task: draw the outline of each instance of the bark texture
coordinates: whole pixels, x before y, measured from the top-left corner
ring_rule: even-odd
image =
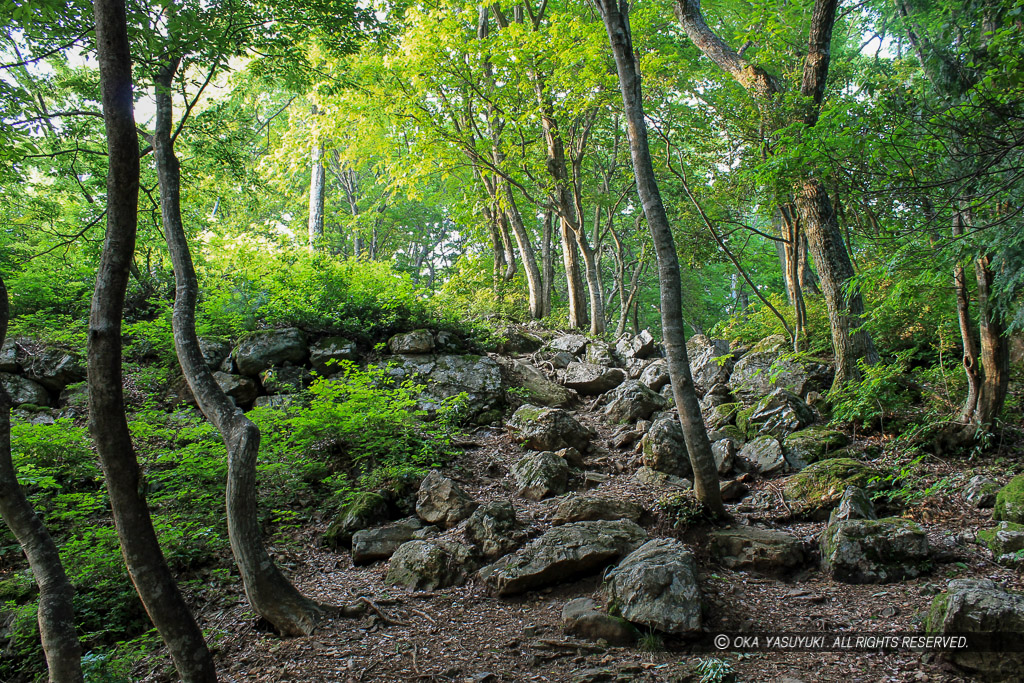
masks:
[[[107,208],[107,230],[91,308],[88,345],[89,422],[104,474],[118,537],[129,574],[152,621],[167,646],[180,677],[187,682],[217,681],[213,661],[201,632],[176,585],[159,546],[139,480],[139,469],[125,414],[122,385],[122,313],[136,238],[139,179],[139,147],[133,112],[131,65],[124,3],[120,0],[95,0],[94,9],[104,115],[108,145]]]

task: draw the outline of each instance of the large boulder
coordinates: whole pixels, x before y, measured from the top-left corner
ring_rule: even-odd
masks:
[[[849,439],[845,433],[827,427],[822,426],[807,428],[784,437],[782,444],[784,454],[787,461],[794,470],[800,470],[810,464],[827,458],[849,444]]]
[[[656,411],[664,408],[666,400],[637,380],[627,380],[610,392],[604,414],[614,423],[632,423],[639,419],[647,419]]]
[[[512,595],[572,580],[597,571],[641,545],[647,537],[646,532],[635,523],[627,520],[613,521],[586,521],[554,527],[523,548],[480,570],[480,578],[500,596]]]
[[[887,518],[878,520],[854,519],[839,521],[829,525],[822,534],[821,545],[822,562],[825,569],[836,580],[853,584],[876,583],[886,583],[917,577],[926,571],[929,565],[929,549],[926,535],[919,525],[910,520],[899,518]]]
[[[354,533],[385,522],[389,519],[389,511],[387,501],[380,494],[373,492],[359,492],[343,506],[325,534],[324,539],[328,545],[336,548],[350,546]]]
[[[656,354],[657,350],[657,345],[651,332],[645,329],[635,336],[630,343],[629,357],[641,359],[648,358]]]
[[[0,373],[21,373],[21,366],[18,360],[18,343],[8,337],[0,347]]]
[[[744,469],[764,475],[770,475],[782,471],[786,463],[783,454],[781,444],[774,436],[761,436],[743,445],[737,456]]]
[[[675,634],[695,633],[701,630],[701,595],[694,558],[683,543],[674,539],[660,538],[649,541],[623,559],[606,577],[609,607],[613,607],[631,622],[648,628]]]
[[[866,464],[851,458],[830,458],[812,464],[799,472],[788,477],[783,484],[783,497],[795,513],[820,520],[826,519],[831,511],[839,502],[848,486],[854,486],[867,489],[875,488],[875,480],[881,475],[877,470]]]
[[[428,591],[465,584],[470,556],[469,549],[461,544],[438,539],[415,540],[404,543],[395,552],[390,560],[385,578],[386,584],[399,586],[416,591]]]
[[[1019,681],[1024,667],[1024,653],[1020,648],[1020,635],[1024,630],[1024,595],[1010,592],[986,579],[957,579],[949,582],[947,591],[935,596],[924,620],[924,629],[928,634],[958,636],[967,635],[973,642],[987,646],[951,649],[942,655],[956,665],[989,681]]]
[[[963,499],[969,504],[979,509],[994,508],[998,493],[1001,487],[996,480],[984,475],[976,475],[970,479],[963,492]]]
[[[353,563],[358,565],[389,558],[403,544],[416,538],[424,528],[423,524],[417,517],[410,517],[382,527],[361,530],[354,533],[351,539],[351,551]]]
[[[808,387],[808,378],[802,366],[794,361],[781,358],[786,346],[785,338],[779,335],[767,338],[757,345],[735,364],[729,379],[730,388],[740,401],[746,404],[752,404],[762,397],[767,395],[776,388],[785,388],[800,396],[804,395]]]
[[[643,465],[651,469],[680,477],[690,477],[692,473],[681,426],[677,418],[673,413],[655,420],[642,441]]]
[[[625,373],[620,368],[611,368],[595,364],[574,362],[569,364],[563,377],[563,383],[567,388],[572,389],[583,395],[597,395],[602,394],[615,388],[625,380]]]
[[[391,357],[385,365],[386,373],[398,380],[410,379],[423,385],[424,389],[417,402],[419,408],[429,412],[436,411],[446,399],[464,393],[476,414],[504,405],[504,390],[500,365],[488,356],[446,354],[442,355],[399,355]]]
[[[735,440],[729,438],[725,438],[714,441],[711,446],[712,454],[715,460],[717,472],[721,475],[727,475],[734,469],[735,461],[738,451]]]
[[[1017,475],[999,491],[996,497],[993,514],[994,520],[1003,520],[1018,523],[1024,523],[1024,475]]]
[[[284,328],[253,333],[240,342],[232,354],[239,373],[252,377],[258,376],[260,372],[270,367],[287,363],[298,365],[304,364],[310,354],[307,339],[304,332],[296,328]]]
[[[0,371],[0,383],[8,395],[13,406],[29,404],[44,406],[49,405],[51,400],[49,393],[44,386],[26,377]]]
[[[451,479],[444,477],[438,470],[431,470],[422,481],[417,494],[416,511],[418,517],[427,522],[448,529],[470,516],[478,504]]]
[[[314,371],[320,375],[325,376],[338,372],[341,368],[341,361],[355,361],[358,356],[355,343],[343,337],[337,336],[332,336],[320,340],[310,347],[310,363]]]
[[[709,535],[709,554],[727,568],[738,570],[746,570],[769,576],[779,576],[796,569],[804,563],[805,555],[802,544],[799,539],[787,533],[748,526],[741,526],[733,528],[712,531]]]
[[[563,607],[561,614],[563,629],[566,634],[592,641],[604,640],[611,646],[626,646],[633,645],[639,637],[639,632],[628,620],[614,616],[600,610],[599,604],[592,599],[583,597],[572,600]]]
[[[231,346],[226,342],[208,338],[199,338],[199,345],[203,360],[209,369],[214,370],[218,369],[227,358],[231,351]]]
[[[552,524],[559,525],[582,521],[607,520],[616,520],[627,519],[634,522],[638,522],[643,514],[643,508],[634,502],[618,497],[590,495],[582,495],[573,493],[558,500],[550,516]]]
[[[240,407],[246,407],[251,406],[258,394],[258,387],[255,381],[247,377],[225,373],[220,371],[215,371],[213,376],[218,385],[225,394],[234,400],[236,405]]]
[[[876,520],[877,516],[872,501],[865,490],[856,486],[848,486],[844,492],[837,506],[831,513],[829,517],[829,524],[833,524],[839,521],[854,519],[861,519]]]
[[[66,386],[86,379],[86,368],[79,358],[60,349],[48,347],[31,356],[21,359],[25,377],[42,385],[50,391],[59,393]]]
[[[577,422],[567,411],[556,408],[543,408],[530,404],[519,407],[513,415],[508,424],[523,442],[526,448],[543,451],[552,451],[570,447],[575,448],[582,452],[588,450],[591,440],[595,435],[593,431]]]
[[[616,366],[616,361],[613,355],[610,345],[602,341],[591,341],[588,345],[586,350],[585,359],[587,363],[609,367]]]
[[[511,472],[518,488],[519,495],[535,501],[548,497],[564,493],[567,488],[569,467],[565,459],[550,451],[528,453],[512,467]]]
[[[580,355],[584,350],[589,342],[586,336],[575,334],[567,334],[555,338],[549,344],[549,348],[558,352],[565,352],[575,356]]]
[[[435,343],[433,335],[429,330],[423,329],[419,329],[404,333],[397,334],[388,339],[388,348],[392,354],[403,355],[409,354],[414,355],[431,353],[435,347]]]
[[[516,515],[515,509],[509,501],[490,501],[479,506],[468,519],[464,529],[466,539],[480,550],[480,554],[489,559],[495,559],[512,551],[520,545],[524,534]]]
[[[526,402],[530,404],[551,407],[567,407],[575,400],[573,392],[550,380],[538,369],[532,365],[513,359],[509,359],[498,357],[497,361],[501,366],[506,379],[506,401],[512,404],[513,400],[510,394],[515,393],[514,399]]]
[[[639,380],[653,391],[657,392],[670,383],[670,378],[667,367],[667,362],[662,359],[657,359],[647,365],[639,376]]]
[[[713,340],[704,335],[695,335],[687,341],[687,351],[691,373],[697,395],[703,397],[714,386],[728,382],[735,363],[728,342],[724,340]]]
[[[782,438],[813,423],[815,416],[810,407],[797,395],[784,389],[775,389],[771,394],[759,400],[747,419],[747,430],[749,434],[770,435]]]
[[[508,325],[497,329],[492,333],[495,340],[495,352],[502,354],[515,354],[530,353],[540,350],[544,344],[544,339],[531,331]]]

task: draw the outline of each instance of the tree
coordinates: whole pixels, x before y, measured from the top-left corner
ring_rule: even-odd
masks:
[[[95,0],[94,12],[108,154],[107,197],[107,231],[89,319],[88,372],[90,407],[90,429],[99,453],[122,551],[130,575],[152,621],[160,633],[184,682],[216,681],[216,675],[212,659],[201,632],[176,585],[160,549],[140,482],[139,468],[125,414],[122,375],[122,312],[135,245],[138,203],[140,156],[133,110],[131,61],[125,6],[121,0]]]
[[[724,514],[716,467],[690,371],[683,322],[679,264],[672,232],[660,194],[649,148],[640,80],[633,52],[627,0],[595,0],[608,34],[618,73],[637,188],[657,255],[661,298],[662,331],[667,354],[669,374],[689,456],[694,475],[696,496],[712,514]]]

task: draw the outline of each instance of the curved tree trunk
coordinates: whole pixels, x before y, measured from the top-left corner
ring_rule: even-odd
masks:
[[[543,306],[542,277],[537,262],[530,235],[523,222],[521,214],[515,201],[511,184],[505,178],[500,181],[504,192],[507,207],[506,212],[518,246],[527,281],[529,301],[529,312],[531,318],[538,319],[544,317]]]
[[[54,683],[75,683],[83,680],[80,643],[77,636],[72,601],[74,590],[65,573],[57,547],[42,521],[35,513],[19,484],[11,456],[10,399],[4,387],[0,384],[0,515],[17,540],[25,554],[39,590],[37,618],[50,681]],[[0,276],[0,346],[4,344],[9,318],[8,296],[4,281]]]
[[[551,210],[545,210],[543,220],[541,250],[541,271],[542,275],[541,298],[541,317],[548,317],[552,310],[552,296],[554,283],[553,238],[552,214]]]
[[[173,112],[171,89],[178,62],[174,62],[161,68],[156,80],[156,130],[154,136],[154,149],[159,183],[163,226],[176,280],[176,288],[172,322],[176,351],[183,372],[202,412],[220,432],[228,451],[227,502],[227,520],[231,547],[242,578],[246,594],[254,611],[266,619],[283,635],[308,635],[313,631],[323,612],[319,605],[301,594],[278,569],[263,545],[257,514],[256,465],[260,439],[259,429],[231,401],[220,388],[203,359],[195,329],[195,313],[198,291],[198,284],[180,214],[180,170],[170,135]]]
[[[695,494],[713,515],[724,514],[717,471],[690,371],[685,342],[679,265],[672,234],[654,173],[642,103],[641,83],[634,59],[629,26],[627,0],[595,0],[607,30],[617,67],[629,134],[630,147],[637,187],[656,251],[658,261],[663,333],[668,359],[668,367],[695,482]]]
[[[129,574],[152,621],[165,642],[181,678],[188,682],[217,681],[214,665],[202,633],[178,589],[163,557],[140,484],[139,469],[124,409],[122,375],[122,313],[136,238],[139,179],[139,147],[132,107],[131,64],[124,3],[119,0],[96,0],[94,7],[103,108],[108,145],[107,210],[107,230],[91,308],[88,345],[89,422],[104,474],[118,537]]]

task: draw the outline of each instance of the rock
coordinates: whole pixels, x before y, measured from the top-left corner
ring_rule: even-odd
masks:
[[[1004,555],[1016,553],[1024,549],[1024,524],[1002,521],[994,528],[979,530],[977,536],[977,540],[989,548],[997,559]]]
[[[638,522],[643,513],[642,507],[634,502],[616,497],[603,496],[583,495],[573,493],[558,500],[551,515],[551,521],[553,525],[559,525],[582,521],[627,519],[634,522]]]
[[[460,544],[441,540],[414,540],[402,544],[391,557],[385,579],[386,584],[400,586],[413,591],[428,591],[464,584],[467,576],[466,567],[469,560],[469,549]]]
[[[837,506],[830,515],[829,520],[830,525],[836,522],[853,519],[861,519],[876,520],[877,516],[870,498],[865,490],[856,486],[847,486]]]
[[[609,367],[615,366],[616,362],[611,349],[610,345],[602,341],[591,341],[586,348],[586,352],[585,359],[587,363]]]
[[[324,338],[313,344],[310,350],[310,363],[315,372],[322,376],[327,376],[338,372],[341,368],[341,361],[354,361],[358,357],[356,344],[348,339],[338,336]]]
[[[1017,475],[997,493],[993,514],[994,520],[1002,520],[1020,523],[1024,523],[1024,475]]]
[[[250,378],[237,375],[228,374],[220,371],[215,371],[213,376],[218,385],[225,394],[234,400],[236,405],[244,408],[252,405],[258,394],[258,388],[256,382]]]
[[[391,357],[384,366],[387,373],[396,379],[411,379],[425,387],[417,402],[417,407],[430,413],[440,408],[446,399],[464,393],[475,415],[504,405],[504,391],[501,368],[495,361],[484,355],[444,355],[400,355]]]
[[[654,470],[681,477],[692,477],[692,472],[681,426],[677,418],[673,413],[655,420],[646,435],[641,439],[644,466]]]
[[[779,334],[763,340],[735,364],[729,379],[729,384],[734,394],[745,404],[751,404],[777,388],[784,388],[801,397],[807,389],[808,379],[802,367],[794,361],[778,359],[786,342]]]
[[[990,508],[994,507],[997,495],[1000,487],[997,481],[989,477],[982,475],[976,475],[970,479],[963,492],[964,500],[975,507],[981,509]]]
[[[82,362],[75,356],[57,348],[45,348],[37,354],[28,356],[20,361],[26,378],[44,386],[47,390],[58,393],[67,385],[80,382],[86,379],[86,371]]]
[[[586,521],[554,527],[523,548],[480,570],[480,578],[501,596],[511,595],[571,580],[595,572],[640,545],[646,538],[646,532],[633,522],[626,520],[613,521]]]
[[[584,469],[586,465],[584,458],[577,448],[565,448],[557,451],[555,453],[558,457],[562,458],[570,468],[580,469]]]
[[[612,391],[608,396],[608,404],[603,413],[614,423],[632,423],[639,419],[648,419],[652,413],[665,407],[665,400],[659,395],[637,380],[627,380]]]
[[[571,354],[565,351],[558,351],[550,356],[549,361],[554,369],[566,369],[570,363],[575,362],[576,358]]]
[[[764,475],[768,475],[781,472],[786,463],[783,455],[781,443],[772,436],[761,436],[749,442],[742,447],[737,456],[742,468],[751,471]]]
[[[59,398],[58,405],[62,408],[61,417],[83,417],[88,415],[89,393],[87,383],[79,383],[74,385],[70,385],[62,391]]]
[[[747,421],[747,430],[749,434],[770,435],[782,438],[813,423],[814,419],[814,413],[800,397],[784,389],[776,389],[769,395],[759,400]]]
[[[525,405],[517,409],[510,420],[509,425],[523,441],[526,448],[544,451],[552,451],[570,447],[576,448],[580,451],[586,451],[595,435],[593,431],[583,426],[564,410],[556,408],[542,408],[532,405]]]
[[[729,438],[725,438],[712,443],[711,449],[716,463],[717,472],[721,475],[725,475],[733,470],[737,449],[736,442]]]
[[[29,404],[41,406],[48,406],[51,400],[49,393],[44,386],[26,377],[9,373],[4,372],[0,374],[0,382],[7,393],[13,406]]]
[[[709,406],[705,412],[705,423],[710,430],[719,429],[724,426],[733,424],[736,418],[736,414],[741,409],[741,404],[737,403],[726,403],[713,406]]]
[[[261,383],[268,394],[289,394],[298,393],[310,385],[312,379],[310,374],[304,367],[288,366],[271,368],[260,374]]]
[[[649,541],[623,559],[606,577],[609,604],[621,613],[623,617],[633,623],[668,633],[683,634],[698,632],[701,628],[701,595],[697,579],[697,571],[693,556],[679,540],[660,538]]]
[[[495,329],[494,336],[498,340],[494,349],[500,354],[515,354],[530,353],[540,350],[544,344],[544,339],[530,331],[510,326]]]
[[[657,351],[657,346],[651,333],[645,329],[633,338],[630,348],[630,357],[642,359],[651,357]]]
[[[255,377],[266,368],[287,363],[303,365],[310,354],[305,333],[295,327],[252,333],[241,342],[232,354],[239,373],[246,376]]]
[[[670,383],[670,378],[667,367],[667,362],[662,359],[658,359],[647,365],[641,374],[639,380],[653,391],[657,392]]]
[[[748,493],[749,489],[743,482],[737,479],[731,480],[724,480],[720,482],[720,494],[724,502],[734,502],[742,499]]]
[[[567,366],[563,380],[564,386],[577,392],[582,395],[598,395],[613,389],[623,382],[626,374],[619,368],[611,368],[593,364],[572,362]]]
[[[18,361],[18,351],[17,344],[13,339],[7,338],[0,348],[0,373],[10,373],[17,374],[21,372],[21,366]]]
[[[797,568],[803,564],[805,557],[800,540],[790,534],[748,526],[712,531],[709,535],[709,554],[728,569],[746,570],[769,576],[779,576]]]
[[[583,487],[587,489],[595,488],[609,481],[610,477],[609,475],[599,472],[593,471],[585,471],[584,476]]]
[[[327,545],[336,548],[350,546],[354,533],[385,522],[389,519],[389,514],[387,502],[381,494],[370,492],[361,492],[356,494],[343,506],[325,534],[324,539]]]
[[[229,343],[207,338],[199,338],[199,346],[204,362],[210,370],[215,370],[219,369],[221,365],[228,357],[231,351],[231,347]]]
[[[542,372],[532,365],[520,362],[514,359],[499,358],[498,362],[501,366],[510,388],[506,390],[506,401],[511,403],[509,392],[514,390],[516,399],[524,400],[530,404],[551,407],[564,407],[573,403],[575,396],[571,391],[547,378]]]
[[[567,487],[569,468],[565,460],[550,451],[535,453],[529,453],[515,464],[511,470],[519,490],[519,495],[534,500],[540,500],[547,497],[564,493]]]
[[[583,352],[589,342],[586,336],[576,334],[568,334],[557,337],[549,343],[549,348],[555,351],[564,352],[577,356]]]
[[[266,407],[278,409],[286,408],[295,404],[295,397],[291,395],[282,395],[264,396],[260,396],[255,399],[253,403],[253,408],[262,408]]]
[[[942,654],[957,666],[979,675],[986,680],[1019,681],[1024,667],[1024,654],[1019,647],[1020,632],[1024,632],[1024,596],[1009,592],[988,580],[975,580],[961,579],[951,581],[947,591],[935,596],[924,620],[924,629],[928,634],[951,635],[978,634],[979,641],[991,646],[982,651],[978,648],[953,649]],[[1001,646],[994,639],[1001,636],[1011,638]]]
[[[592,641],[604,640],[615,646],[629,646],[635,643],[639,635],[635,627],[626,620],[600,611],[599,605],[591,598],[577,598],[567,603],[563,608],[561,614],[563,628],[566,634]]]
[[[919,525],[907,519],[895,518],[887,518],[879,520],[854,519],[837,522],[828,526],[822,534],[821,547],[823,567],[835,580],[853,584],[876,583],[886,583],[917,577],[927,569],[929,556],[927,537]]]
[[[388,341],[388,348],[392,354],[401,355],[405,355],[430,354],[435,348],[434,338],[431,332],[425,329],[419,329],[405,333],[397,334],[391,337]]]
[[[642,466],[634,473],[634,478],[641,483],[656,488],[660,488],[669,487],[687,490],[693,488],[693,484],[690,480],[646,467]]]
[[[825,427],[810,427],[784,437],[782,444],[783,450],[787,462],[793,470],[800,470],[812,463],[834,456],[835,452],[849,445],[849,439],[845,433]]]
[[[410,517],[382,527],[357,531],[352,535],[351,548],[353,563],[358,565],[389,558],[403,544],[414,539],[416,532],[423,529],[423,524],[418,518]]]
[[[482,555],[487,558],[494,559],[506,554],[520,545],[523,535],[513,505],[508,501],[490,501],[479,506],[468,519],[464,530],[465,536],[470,543],[479,547]]]
[[[704,335],[694,335],[686,343],[691,373],[696,391],[699,397],[704,397],[714,385],[727,383],[735,363],[728,342],[723,340],[713,340]]]
[[[830,511],[837,505],[848,486],[856,486],[867,489],[875,488],[872,480],[881,475],[878,471],[862,462],[849,458],[830,458],[812,464],[799,472],[788,477],[783,484],[783,496],[787,503],[794,508],[795,513],[820,520],[826,519]]]
[[[436,470],[431,470],[422,481],[417,494],[416,513],[419,518],[431,524],[436,524],[442,528],[449,528],[470,516],[478,504],[452,480],[443,476]]]

